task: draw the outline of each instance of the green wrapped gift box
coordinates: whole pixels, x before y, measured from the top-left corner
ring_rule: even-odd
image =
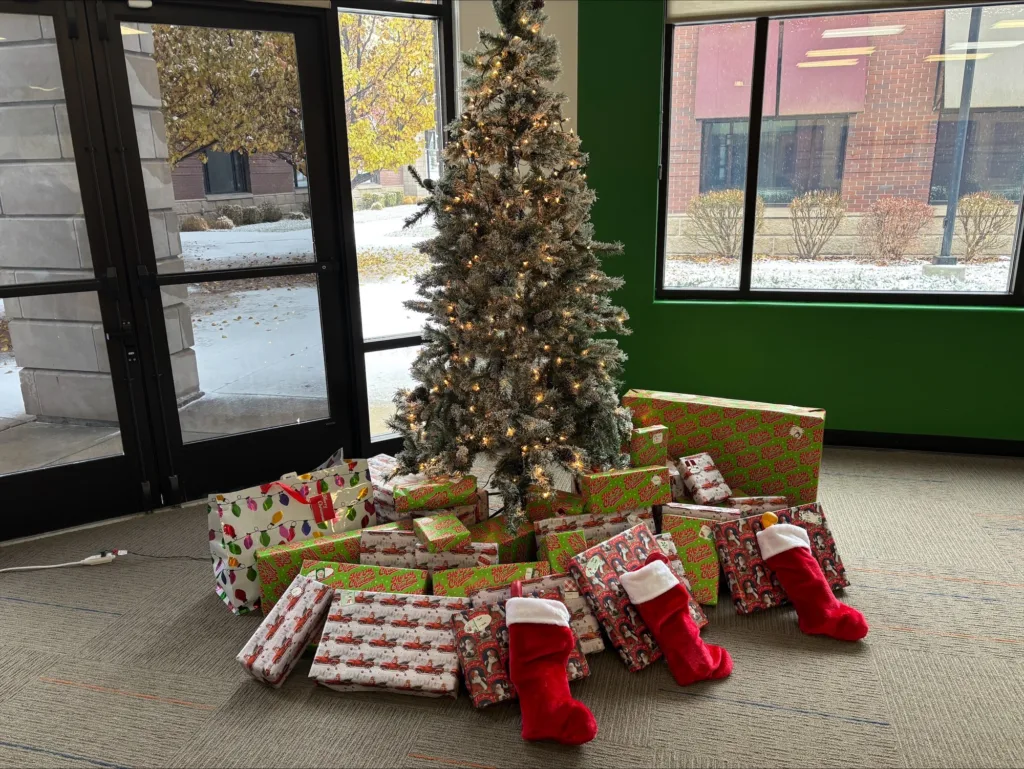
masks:
[[[433,578],[433,591],[435,595],[457,596],[466,597],[479,590],[509,585],[518,580],[524,580],[551,574],[549,564],[544,562],[520,563],[500,564],[487,567],[476,567],[455,569],[434,573]]]
[[[429,582],[429,573],[423,570],[376,566],[365,564],[356,564],[309,560],[303,562],[300,573],[312,577],[323,584],[339,589],[383,592],[421,594],[427,593]]]
[[[301,541],[295,541],[257,550],[255,556],[261,591],[261,606],[265,615],[269,612],[301,569],[304,561],[325,561],[355,564],[359,563],[360,531],[354,530]]]
[[[428,552],[435,553],[451,550],[470,540],[470,532],[456,514],[448,513],[417,518],[413,519],[413,528],[421,544],[425,546]]]
[[[592,546],[587,540],[584,531],[581,529],[572,531],[551,533],[546,535],[543,548],[548,562],[555,574],[566,574],[569,570],[569,563],[574,556]]]
[[[400,514],[420,510],[440,510],[476,502],[477,482],[475,477],[470,474],[458,477],[447,477],[427,478],[420,476],[413,476],[407,481],[395,479],[393,492],[395,511]]]
[[[634,426],[666,425],[669,431],[667,439],[670,458],[674,460],[701,452],[708,453],[736,496],[759,496],[782,495],[792,504],[816,501],[825,416],[823,409],[763,403],[645,390],[630,390],[623,398],[623,405],[631,408]],[[746,495],[736,493],[737,486],[744,488]]]
[[[672,514],[663,516],[663,528],[666,533],[670,534],[690,584],[693,598],[702,605],[716,605],[718,601],[719,585],[719,561],[715,543],[714,521],[709,519]]]
[[[505,564],[529,561],[534,557],[535,539],[532,522],[524,521],[512,535],[507,530],[507,521],[504,515],[499,515],[469,527],[470,541],[475,542],[491,542],[499,544],[499,563]]]
[[[564,516],[579,515],[583,513],[583,500],[579,495],[559,490],[550,490],[546,496],[531,489],[527,499],[526,510],[527,519],[531,522],[550,518],[556,516]]]
[[[667,427],[659,424],[646,427],[637,427],[632,430],[628,452],[630,456],[630,463],[632,467],[640,467],[664,464],[668,458]]]
[[[585,511],[589,513],[614,513],[668,503],[672,501],[668,469],[663,465],[633,468],[578,475],[577,480],[584,503]]]

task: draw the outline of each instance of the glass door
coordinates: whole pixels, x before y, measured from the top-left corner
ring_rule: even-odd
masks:
[[[128,260],[136,265],[142,299],[138,315],[152,346],[150,407],[159,418],[162,448],[161,491],[167,501],[188,499],[314,467],[343,444],[352,454],[350,314],[359,310],[345,301],[335,137],[325,95],[330,87],[322,10],[235,5],[223,10],[206,3],[157,4],[151,9],[134,11],[121,2],[99,2],[89,6],[99,77],[110,81],[101,99],[114,146],[124,148],[122,164],[115,164],[115,192],[124,221]]]
[[[125,268],[104,149],[96,142],[103,132],[94,108],[96,89],[83,27],[83,2],[0,2],[0,358],[0,494],[7,506],[0,539],[8,539],[152,507],[156,469],[152,455],[131,289]]]

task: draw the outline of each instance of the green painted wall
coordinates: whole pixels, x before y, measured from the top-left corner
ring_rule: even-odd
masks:
[[[598,239],[623,241],[626,254],[606,261],[608,273],[624,275],[627,285],[616,297],[630,312],[633,334],[621,341],[630,358],[626,371],[627,386],[825,407],[828,427],[836,429],[1018,440],[1024,439],[1024,311],[964,308],[661,301],[654,300],[662,62],[663,3],[658,0],[581,0],[579,7],[579,129],[592,163],[587,178],[600,196],[593,213]]]

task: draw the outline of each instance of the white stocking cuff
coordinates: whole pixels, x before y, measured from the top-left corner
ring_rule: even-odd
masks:
[[[806,532],[803,528],[790,524],[778,523],[756,533],[758,544],[762,558],[766,560],[774,556],[798,547],[803,547],[810,550],[810,541]]]
[[[620,574],[619,579],[633,604],[641,604],[658,597],[667,592],[679,584],[679,580],[664,561],[656,560],[632,572],[627,572]]]
[[[558,601],[546,599],[514,597],[509,599],[506,604],[506,620],[508,625],[519,624],[542,624],[568,627],[570,616],[564,604]]]

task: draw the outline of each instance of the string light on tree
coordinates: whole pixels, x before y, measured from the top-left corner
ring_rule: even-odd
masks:
[[[432,215],[438,235],[421,246],[432,266],[417,278],[418,298],[406,305],[427,315],[422,347],[411,369],[417,386],[396,396],[397,414],[389,424],[403,437],[400,472],[466,473],[481,450],[494,459],[493,488],[501,495],[511,527],[519,523],[527,494],[551,495],[551,467],[578,472],[587,467],[623,467],[629,460],[620,452],[632,426],[627,411],[617,406],[618,376],[625,358],[612,334],[628,333],[626,313],[607,299],[623,282],[604,273],[600,257],[619,252],[621,246],[595,241],[588,213],[596,197],[584,180],[588,159],[571,129],[563,132],[562,98],[549,87],[559,68],[557,42],[543,33],[543,0],[494,0],[499,32],[481,32],[478,50],[463,56],[465,110],[449,128],[451,138],[443,152],[442,177],[421,181],[429,195],[423,207],[406,222],[410,226]]]

